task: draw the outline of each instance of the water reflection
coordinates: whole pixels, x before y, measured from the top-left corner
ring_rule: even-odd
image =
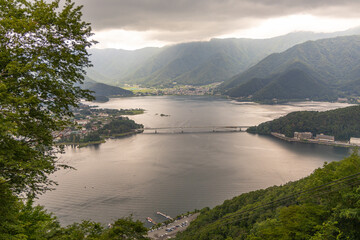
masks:
[[[310,144],[291,143],[268,137],[243,133],[199,133],[177,134],[140,134],[119,139],[112,139],[104,144],[79,149],[68,147],[61,160],[75,167],[77,171],[59,171],[52,177],[60,183],[56,191],[49,192],[39,199],[39,203],[43,204],[57,215],[63,224],[67,224],[84,219],[91,219],[107,223],[119,217],[133,214],[135,218],[144,220],[148,215],[156,221],[164,220],[156,215],[157,211],[165,212],[171,216],[175,216],[180,213],[202,208],[207,206],[212,207],[242,193],[301,178],[309,174],[316,168],[322,166],[324,161],[330,162],[339,160],[348,154],[349,149]],[[136,121],[150,127],[173,126],[253,125],[285,114],[290,111],[310,109],[315,110],[323,110],[346,106],[345,104],[315,103],[300,103],[284,105],[263,105],[251,103],[239,103],[226,100],[207,97],[146,97],[134,98],[112,99],[109,103],[99,104],[99,107],[116,108],[146,108],[146,114],[130,117]],[[161,113],[171,116],[162,118]]]

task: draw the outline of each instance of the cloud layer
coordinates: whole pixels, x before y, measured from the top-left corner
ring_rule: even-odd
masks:
[[[358,11],[360,8],[360,0],[100,0],[75,0],[75,3],[85,5],[83,10],[86,21],[91,22],[95,31],[103,31],[113,29],[120,29],[132,31],[150,31],[156,33],[152,37],[158,41],[177,42],[186,39],[206,39],[212,36],[217,36],[227,34],[235,30],[245,29],[253,26],[266,19],[298,14],[309,14],[319,16],[339,18],[347,18],[358,17]]]

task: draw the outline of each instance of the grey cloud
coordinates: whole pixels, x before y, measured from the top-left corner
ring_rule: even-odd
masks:
[[[159,38],[179,38],[194,34],[200,39],[211,33],[217,35],[223,34],[233,30],[247,27],[249,24],[253,24],[262,19],[273,17],[277,17],[299,13],[313,13],[319,15],[337,17],[351,17],[358,16],[358,12],[360,5],[360,0],[74,0],[79,4],[85,5],[83,11],[86,20],[91,22],[95,31],[110,29],[120,29],[140,31],[153,30],[164,33],[159,34]]]
[[[194,24],[191,28],[187,28],[180,30],[174,31],[168,30],[164,30],[155,32],[150,35],[151,39],[156,39],[160,41],[171,42],[177,43],[178,42],[183,42],[184,40],[188,41],[192,41],[208,39],[214,36],[218,36],[220,35],[227,34],[233,30],[235,25],[239,29],[249,27],[256,24],[259,21],[252,19],[242,20],[244,21],[222,21],[220,25],[217,21],[201,22],[197,22],[195,27]]]

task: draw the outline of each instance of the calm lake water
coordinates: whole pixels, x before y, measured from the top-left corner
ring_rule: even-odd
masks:
[[[78,170],[61,170],[51,177],[60,183],[56,190],[41,196],[38,202],[57,215],[62,224],[66,224],[87,219],[108,223],[118,218],[133,214],[134,218],[145,222],[145,218],[149,216],[156,221],[166,220],[155,213],[160,211],[172,216],[208,206],[213,207],[239,194],[262,188],[286,183],[306,176],[325,162],[338,161],[349,154],[348,149],[326,146],[285,142],[271,137],[254,135],[246,133],[194,133],[174,134],[170,132],[158,134],[146,133],[120,139],[109,140],[104,144],[79,149],[68,147],[65,154],[59,160],[74,167]],[[237,125],[256,125],[297,110],[325,110],[348,106],[347,104],[306,102],[283,105],[263,105],[251,103],[243,103],[211,97],[186,97],[167,96],[163,97],[140,97],[111,99],[108,103],[95,104],[103,108],[146,108],[145,114],[129,117],[148,127],[170,127]],[[160,114],[171,115],[167,117],[161,117]]]

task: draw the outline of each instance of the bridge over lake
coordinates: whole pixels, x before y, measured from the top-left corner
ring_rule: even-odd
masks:
[[[161,133],[209,133],[230,132],[244,132],[251,126],[185,126],[179,127],[175,126],[172,126],[168,127],[146,127],[138,129],[138,131],[143,131],[146,133],[156,133],[154,134]]]

